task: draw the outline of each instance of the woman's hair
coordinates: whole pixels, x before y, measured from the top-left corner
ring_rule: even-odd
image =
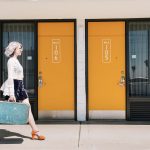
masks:
[[[14,52],[12,54],[11,53],[9,57],[13,57],[15,53],[15,49]]]
[[[5,49],[5,50],[4,54],[7,56],[5,57],[12,57],[14,54],[17,47],[20,46],[23,51],[23,47],[22,44],[16,41],[12,41],[12,43],[11,41]]]

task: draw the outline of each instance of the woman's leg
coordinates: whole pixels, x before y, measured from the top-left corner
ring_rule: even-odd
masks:
[[[30,106],[29,113],[29,123],[32,129],[32,130],[37,131],[38,131],[38,129],[35,123],[35,121],[33,117],[32,110],[31,112],[31,108]],[[23,100],[22,103],[26,103],[30,105],[29,100],[28,98],[27,98]]]
[[[41,135],[40,134],[40,133],[35,123],[35,121],[33,117],[32,110],[31,112],[31,108],[30,106],[29,115],[29,123],[32,129],[32,134],[31,132],[32,136],[32,139],[35,139],[36,136],[38,139],[39,140],[45,140],[45,137]],[[21,102],[24,103],[25,103],[30,105],[29,100],[28,98],[25,99]]]

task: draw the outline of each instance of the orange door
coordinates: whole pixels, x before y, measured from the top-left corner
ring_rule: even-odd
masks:
[[[125,110],[125,88],[124,84],[125,78],[125,23],[123,22],[89,22],[88,25],[88,87],[89,109],[90,111],[95,110]]]
[[[50,118],[59,118],[67,116],[67,112],[72,116],[70,117],[74,117],[74,23],[72,22],[51,22],[49,23],[39,23],[38,26],[38,75],[39,79],[38,96],[38,106],[39,114],[41,117],[45,117],[42,115],[46,115]],[[63,115],[64,112],[64,116]]]

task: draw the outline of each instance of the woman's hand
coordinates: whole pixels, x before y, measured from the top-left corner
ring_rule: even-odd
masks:
[[[10,96],[8,100],[10,102],[16,102],[16,100],[15,96]]]

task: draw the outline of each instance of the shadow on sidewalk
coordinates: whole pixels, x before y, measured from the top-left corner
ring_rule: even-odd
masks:
[[[9,131],[4,129],[0,129],[0,144],[19,144],[23,143],[24,140],[22,139],[25,138],[31,139],[31,137],[25,136],[21,134],[14,132]],[[7,138],[12,136],[16,136],[21,138]]]

